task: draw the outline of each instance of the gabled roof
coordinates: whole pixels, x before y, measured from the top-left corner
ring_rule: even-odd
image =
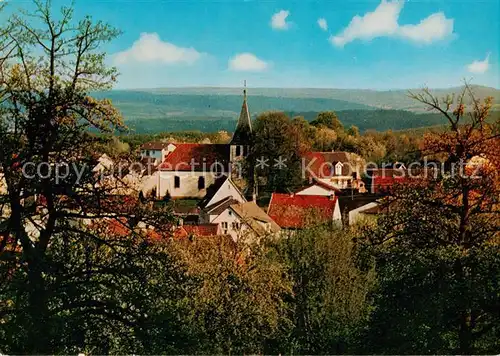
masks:
[[[233,198],[232,196],[228,196],[217,202],[203,209],[205,213],[212,215],[219,215],[224,211],[231,205],[239,203],[239,201],[234,199]]]
[[[333,216],[337,202],[337,198],[313,195],[293,195],[273,193],[271,199],[268,211],[268,215],[282,228],[303,228],[309,225],[315,225],[325,223],[333,220]]]
[[[244,90],[244,98],[240,114],[236,128],[231,141],[229,145],[248,145],[251,143],[252,135],[252,131],[251,118],[249,112],[247,101],[246,90]]]
[[[338,163],[342,163],[342,176],[351,176],[355,171],[353,166],[352,168],[349,159],[349,154],[346,152],[309,152],[304,155],[305,164],[308,169],[307,173],[316,178],[327,178],[335,176],[335,171],[331,169]]]
[[[205,208],[219,190],[221,188],[228,178],[227,176],[220,176],[222,177],[219,177],[207,188],[207,192],[204,198],[200,201],[199,205],[201,208]]]
[[[226,182],[232,186],[234,193],[232,197],[236,198],[235,194],[238,194],[240,196],[241,200],[246,201],[245,197],[234,183],[230,178],[224,175],[216,179],[213,184],[212,184],[207,188],[207,192],[204,198],[200,201],[199,205],[202,209],[207,207],[217,194],[222,187],[223,187]],[[217,202],[213,202],[212,205],[216,203]]]
[[[306,186],[295,192],[296,194],[301,192],[305,190],[314,186],[318,186],[326,190],[334,191],[337,193],[341,193],[341,190],[334,186],[320,180],[314,179],[313,179],[312,183],[307,186]]]
[[[228,169],[229,157],[229,146],[224,144],[178,144],[173,152],[168,155],[159,167],[159,170],[166,171],[203,171],[207,172],[211,171],[215,172],[217,168],[227,171]]]
[[[229,207],[253,230],[254,230],[257,235],[262,236],[266,235],[268,233],[275,233],[280,231],[279,225],[254,202],[247,202],[245,203],[234,204]],[[260,223],[269,224],[269,232],[265,227]]]

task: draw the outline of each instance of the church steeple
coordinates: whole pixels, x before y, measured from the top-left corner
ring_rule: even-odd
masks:
[[[251,119],[248,107],[247,98],[246,79],[244,82],[243,98],[243,102],[240,114],[237,125],[230,144],[233,145],[249,145],[251,142],[252,130]]]

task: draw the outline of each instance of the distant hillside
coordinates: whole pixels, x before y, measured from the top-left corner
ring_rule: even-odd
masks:
[[[260,96],[284,99],[296,98],[305,99],[327,99],[344,101],[354,104],[360,104],[374,108],[419,111],[424,111],[425,107],[407,96],[409,91],[416,92],[420,91],[420,89],[381,91],[358,89],[328,89],[306,88],[294,89],[296,88],[252,88],[248,91],[250,96]],[[146,93],[153,93],[163,95],[219,95],[223,96],[234,95],[241,95],[241,88],[166,88],[160,89],[141,90]],[[478,99],[483,99],[489,96],[493,96],[498,109],[500,106],[500,90],[493,88],[481,86],[471,86]],[[436,89],[431,91],[439,97],[454,93],[458,94],[463,90],[463,86],[446,89]],[[345,109],[361,109],[358,107],[350,107]],[[290,107],[286,110],[292,110]]]
[[[392,129],[397,130],[412,129],[442,124],[442,118],[437,114],[426,113],[425,107],[409,98],[406,91],[384,91],[329,89],[249,89],[249,105],[252,116],[271,110],[285,111],[292,116],[303,116],[309,120],[313,120],[319,111],[335,110],[345,126],[357,125],[361,130],[373,129],[380,130]],[[221,130],[232,131],[241,110],[242,97],[241,89],[233,88],[182,88],[180,89],[127,90],[93,93],[98,97],[111,99],[122,113],[128,126],[139,132],[175,131],[196,130],[210,132]],[[500,102],[499,90],[483,87],[473,87],[478,97],[494,96]],[[460,92],[460,88],[433,91],[439,96]]]
[[[174,117],[180,119],[188,117],[200,117],[236,118],[241,109],[242,95],[210,94],[158,94],[136,91],[111,91],[103,93],[96,93],[95,96],[109,98],[120,109],[127,120],[170,118]],[[252,113],[259,113],[270,110],[289,111],[313,111],[317,112],[331,110],[374,110],[369,106],[336,99],[318,98],[293,98],[251,95],[249,99],[249,105]]]
[[[434,113],[430,114],[419,114],[398,110],[348,110],[344,111],[337,111],[338,117],[347,128],[353,125],[358,126],[361,131],[372,129],[382,131],[390,129],[397,130],[417,129],[419,128],[445,124],[443,117],[439,114]],[[127,125],[137,133],[151,133],[167,131],[169,132],[180,131],[193,131],[212,132],[220,130],[233,131],[236,124],[236,118],[204,117],[205,118],[193,117],[183,117],[182,119],[174,117],[168,118],[151,118],[147,120],[142,119],[134,120],[127,120]],[[309,121],[313,120],[319,112],[287,112],[291,117],[296,116],[302,116]]]

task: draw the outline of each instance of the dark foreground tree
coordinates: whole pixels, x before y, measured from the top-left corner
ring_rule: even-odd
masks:
[[[499,133],[487,119],[492,103],[490,99],[478,102],[467,84],[465,90],[454,102],[450,97],[441,102],[427,91],[413,97],[443,114],[451,126],[448,132],[426,135],[424,153],[440,156],[445,163],[444,170],[422,170],[417,178],[411,179],[387,201],[390,213],[379,221],[379,229],[374,233],[369,231],[369,240],[374,244],[379,278],[375,311],[369,328],[365,352],[386,353],[455,353],[464,354],[497,353],[500,349],[500,251],[500,208],[499,204],[500,190],[499,172],[500,166],[500,148]],[[466,98],[470,99],[470,110],[466,110]]]
[[[143,233],[141,226],[163,226],[170,221],[168,212],[153,212],[138,200],[113,196],[114,187],[101,181],[92,170],[95,165],[95,138],[89,131],[110,131],[124,126],[121,117],[108,100],[97,100],[88,95],[91,91],[110,89],[115,80],[116,70],[105,65],[105,56],[100,47],[117,36],[120,32],[105,24],[86,17],[77,22],[73,20],[73,9],[64,7],[59,14],[53,14],[50,2],[35,1],[35,11],[12,16],[0,33],[0,187],[0,218],[0,352],[42,354],[84,351],[99,353],[141,351],[139,347],[123,348],[123,339],[141,341],[130,345],[148,344],[145,328],[154,312],[153,301],[162,297],[162,274],[152,274],[155,269],[169,273],[172,264],[165,253],[150,246],[151,237]],[[119,239],[113,237],[113,230],[121,231]]]

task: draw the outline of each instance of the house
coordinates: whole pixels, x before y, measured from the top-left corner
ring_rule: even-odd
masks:
[[[157,167],[158,173],[154,173],[146,185],[148,191],[155,190],[158,198],[165,196],[168,192],[172,198],[203,198],[207,193],[207,187],[211,186],[219,177],[224,176],[232,177],[234,172],[238,178],[242,171],[241,167],[245,157],[249,154],[252,141],[252,128],[245,88],[242,107],[235,131],[229,144],[198,144],[186,143],[157,145],[152,143],[141,147],[143,154],[155,155],[161,158],[161,164]],[[161,156],[159,153],[161,148]]]
[[[158,197],[164,197],[168,191],[172,198],[203,198],[207,191],[207,187],[214,183],[217,178],[229,172],[229,146],[220,144],[177,144],[174,150],[168,154],[158,168],[157,183],[156,191]]]
[[[257,241],[261,238],[278,233],[281,228],[254,202],[238,202],[228,197],[218,204],[212,209],[207,211],[204,217],[210,219],[210,223],[219,225],[221,234],[231,236],[234,241]]]
[[[164,158],[168,155],[168,153],[172,152],[175,147],[175,144],[155,141],[154,141],[143,144],[140,148],[141,154],[141,158],[152,158],[158,161],[158,162],[162,162]]]
[[[338,189],[353,189],[357,190],[361,193],[365,192],[365,187],[360,174],[363,163],[360,157],[352,153],[344,152],[309,152],[303,156],[303,166],[305,175],[311,180],[319,181],[330,185]]]
[[[230,198],[235,201],[239,203],[245,203],[247,200],[232,180],[232,179],[225,175],[216,179],[212,185],[208,187],[205,197],[201,200],[199,205],[201,209],[206,209],[209,207],[214,206],[225,199]]]
[[[342,217],[339,206],[338,198],[334,196],[329,197],[317,195],[309,195],[287,194],[273,193],[270,202],[268,210],[268,215],[283,229],[300,229],[330,222],[341,222]]]

